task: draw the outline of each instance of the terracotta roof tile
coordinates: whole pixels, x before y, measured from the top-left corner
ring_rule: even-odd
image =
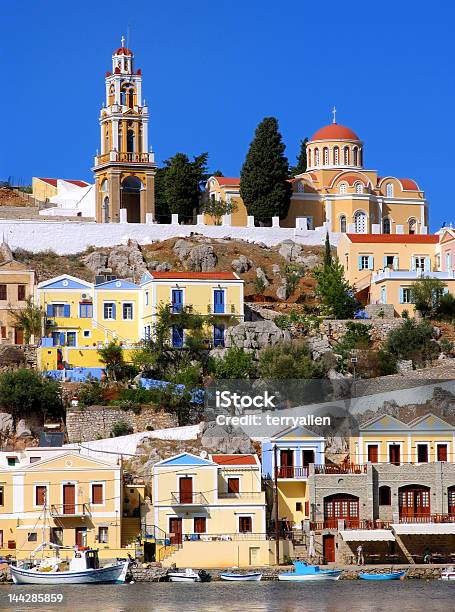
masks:
[[[435,235],[407,234],[352,234],[350,233],[346,236],[354,243],[399,243],[422,244],[437,244],[439,240],[439,237]]]
[[[213,177],[216,179],[220,186],[240,186],[240,178],[226,177]]]
[[[348,127],[334,123],[332,123],[321,128],[315,133],[311,139],[311,141],[324,140],[354,140],[359,141],[360,139],[356,133]]]
[[[211,460],[219,465],[257,465],[256,459],[254,455],[248,454],[227,455],[223,454],[216,455],[212,455]]]
[[[156,271],[149,271],[150,275],[155,279],[169,279],[194,280],[239,280],[238,276],[231,272],[197,272],[175,271],[160,272]]]

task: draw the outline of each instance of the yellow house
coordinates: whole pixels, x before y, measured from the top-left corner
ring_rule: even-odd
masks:
[[[17,324],[11,315],[11,311],[16,311],[20,310],[26,306],[26,300],[33,295],[34,289],[34,279],[35,275],[34,271],[29,269],[24,264],[12,260],[0,263],[0,340],[1,344],[22,344],[24,341],[24,335],[23,331]]]
[[[350,457],[356,464],[377,463],[389,463],[395,465],[400,465],[409,463],[418,464],[424,464],[438,461],[455,463],[455,450],[454,446],[455,434],[455,427],[436,415],[429,413],[406,423],[390,415],[381,415],[360,426],[358,436],[350,438]]]
[[[32,177],[32,195],[38,200],[42,202],[48,202],[52,198],[58,194],[58,179],[54,178],[50,178]],[[72,180],[64,179],[66,183],[70,183],[79,187],[88,187],[89,183],[79,180]]]
[[[441,269],[439,235],[369,234],[348,234],[342,235],[337,247],[338,259],[343,266],[346,280],[353,286],[360,301],[365,304],[393,304],[395,315],[401,315],[405,309],[411,316],[414,311],[412,289],[414,282],[423,277],[428,277],[441,280],[445,285],[444,292],[455,293],[455,277],[451,266],[447,269]]]
[[[276,475],[278,494],[278,517],[284,529],[301,528],[302,522],[310,517],[308,480],[309,472],[309,465],[314,464],[323,465],[325,461],[325,439],[302,427],[292,427],[284,430],[269,439],[262,442],[262,472],[264,478],[274,480]],[[276,520],[274,515],[271,520]]]
[[[39,352],[40,368],[50,370],[58,368],[58,359],[73,367],[101,367],[97,351],[103,345],[115,339],[126,348],[125,356],[128,357],[128,348],[141,340],[141,290],[139,286],[125,280],[111,280],[97,285],[68,275],[63,275],[38,284],[37,290],[37,301],[46,314],[45,335]]]
[[[234,178],[213,176],[208,179],[206,186],[207,197],[213,198],[218,202],[220,201],[233,204],[234,209],[230,216],[231,218],[231,225],[245,227],[247,224],[247,218],[248,214],[239,192],[240,186],[240,178]],[[215,224],[215,219],[209,215],[204,214],[204,223],[208,225]]]
[[[151,338],[158,311],[161,306],[168,305],[176,319],[171,331],[172,336],[171,340],[174,347],[180,347],[184,345],[186,331],[180,327],[178,319],[179,314],[185,306],[191,307],[191,312],[202,316],[213,315],[215,319],[212,331],[214,346],[223,346],[225,330],[233,323],[243,320],[244,306],[244,283],[235,272],[179,272],[175,271],[159,272],[146,272],[142,278],[141,283],[143,303],[143,338]]]
[[[175,563],[179,566],[189,565],[198,567],[239,567],[269,565],[274,550],[266,536],[266,509],[265,494],[261,489],[261,467],[257,456],[249,454],[210,455],[202,451],[201,456],[183,453],[158,462],[152,468],[152,496],[155,525],[166,534],[170,545],[169,554],[162,560],[165,565]]]
[[[335,232],[369,233],[374,231],[388,233],[423,234],[428,230],[428,208],[424,193],[413,179],[390,176],[379,176],[376,170],[367,169],[364,164],[364,143],[352,129],[337,123],[334,115],[334,122],[319,129],[306,145],[307,157],[307,171],[291,179],[292,193],[290,207],[286,218],[281,221],[282,227],[296,227],[302,219],[309,230],[327,223],[328,230]],[[233,199],[238,207],[232,218],[232,225],[246,225],[247,210],[240,196],[240,182],[238,178],[213,177],[208,178],[207,187],[208,195],[226,200]],[[206,223],[214,222],[207,218]]]
[[[11,554],[19,558],[25,558],[44,540],[67,546],[92,546],[100,549],[100,556],[110,559],[120,555],[122,523],[122,465],[116,461],[95,458],[81,455],[77,449],[68,448],[35,447],[23,450],[0,453],[0,554]]]

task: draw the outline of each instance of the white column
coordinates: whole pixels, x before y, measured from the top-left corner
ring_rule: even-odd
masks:
[[[178,214],[172,214],[171,217],[171,224],[174,225],[178,225],[179,223]]]
[[[332,229],[332,202],[327,200],[324,201],[325,207],[325,215],[326,219],[330,224],[330,229]]]
[[[104,129],[104,124],[100,124],[100,138],[101,148],[100,146],[101,155],[105,154],[107,151],[105,150],[105,146]]]
[[[247,227],[249,228],[253,228],[255,227],[254,216],[250,215],[248,215],[247,218]]]
[[[142,122],[142,151],[144,152],[148,152],[148,119],[143,119]]]
[[[154,222],[153,213],[146,213],[146,224],[153,224]]]
[[[120,104],[120,79],[116,77],[114,85],[115,87],[115,96],[114,101],[116,104]]]
[[[142,106],[142,87],[141,78],[136,78],[135,81],[137,97],[137,104],[138,106]]]
[[[230,226],[231,224],[231,215],[229,214],[224,214],[222,218],[222,226]]]
[[[280,226],[280,220],[278,216],[273,216],[272,219],[272,227],[277,228],[281,227]]]
[[[118,139],[119,132],[118,127],[118,120],[113,118],[112,123],[112,149],[116,148],[117,152],[121,150],[121,146],[119,146]]]
[[[120,211],[120,223],[127,223],[127,209],[123,208],[121,208]]]
[[[204,225],[204,215],[202,214],[198,214],[197,217],[197,225]]]

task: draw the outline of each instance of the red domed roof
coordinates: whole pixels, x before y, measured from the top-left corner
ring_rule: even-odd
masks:
[[[356,133],[348,127],[344,126],[334,123],[333,123],[319,129],[313,136],[310,141],[325,140],[355,140],[359,141],[360,139]]]
[[[114,55],[133,55],[131,50],[127,48],[122,46],[115,51]]]

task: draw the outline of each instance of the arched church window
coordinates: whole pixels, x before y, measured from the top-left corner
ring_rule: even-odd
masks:
[[[126,105],[126,94],[125,90],[121,90],[120,99],[121,106],[122,105]]]
[[[394,187],[392,183],[388,183],[386,186],[386,196],[389,197],[393,197],[394,195]]]
[[[100,188],[102,192],[107,192],[108,188],[108,183],[107,179],[104,179],[101,184],[101,186]]]
[[[349,147],[345,146],[343,151],[344,157],[344,163],[345,165],[349,165],[350,162]]]
[[[127,152],[135,152],[135,134],[133,129],[128,129],[127,136]]]
[[[387,217],[383,219],[383,233],[386,234],[390,234],[391,232],[391,220]]]
[[[311,149],[308,148],[307,152],[308,160],[308,167],[311,167],[312,152]]]
[[[314,153],[315,157],[315,165],[316,167],[319,166],[319,150],[320,149],[316,148]]]
[[[347,184],[345,183],[341,183],[339,187],[339,190],[340,194],[345,194],[347,191]]]
[[[358,194],[362,194],[363,192],[363,184],[360,182],[356,182],[355,187],[355,192]]]
[[[345,215],[341,215],[340,218],[340,232],[345,233],[346,231],[346,217]]]
[[[355,229],[355,233],[363,234],[366,233],[367,227],[367,217],[365,212],[361,211],[357,211],[354,216]]]
[[[359,166],[362,167],[363,165],[363,150],[361,147],[359,150]]]
[[[328,165],[329,163],[329,151],[327,147],[324,147],[323,152],[323,163],[324,165]]]
[[[333,153],[333,157],[334,165],[339,165],[339,149],[338,147],[334,147]]]
[[[417,223],[416,219],[412,218],[413,219],[409,219],[408,225],[409,229],[409,234],[416,234],[417,224]]]
[[[128,94],[128,106],[129,108],[133,108],[134,106],[134,91],[133,89],[129,89]]]
[[[102,210],[103,208],[103,215],[104,223],[108,223],[109,221],[109,197],[106,196],[103,201]]]
[[[356,147],[354,147],[353,152],[353,162],[354,166],[357,166],[358,164],[358,148]]]

